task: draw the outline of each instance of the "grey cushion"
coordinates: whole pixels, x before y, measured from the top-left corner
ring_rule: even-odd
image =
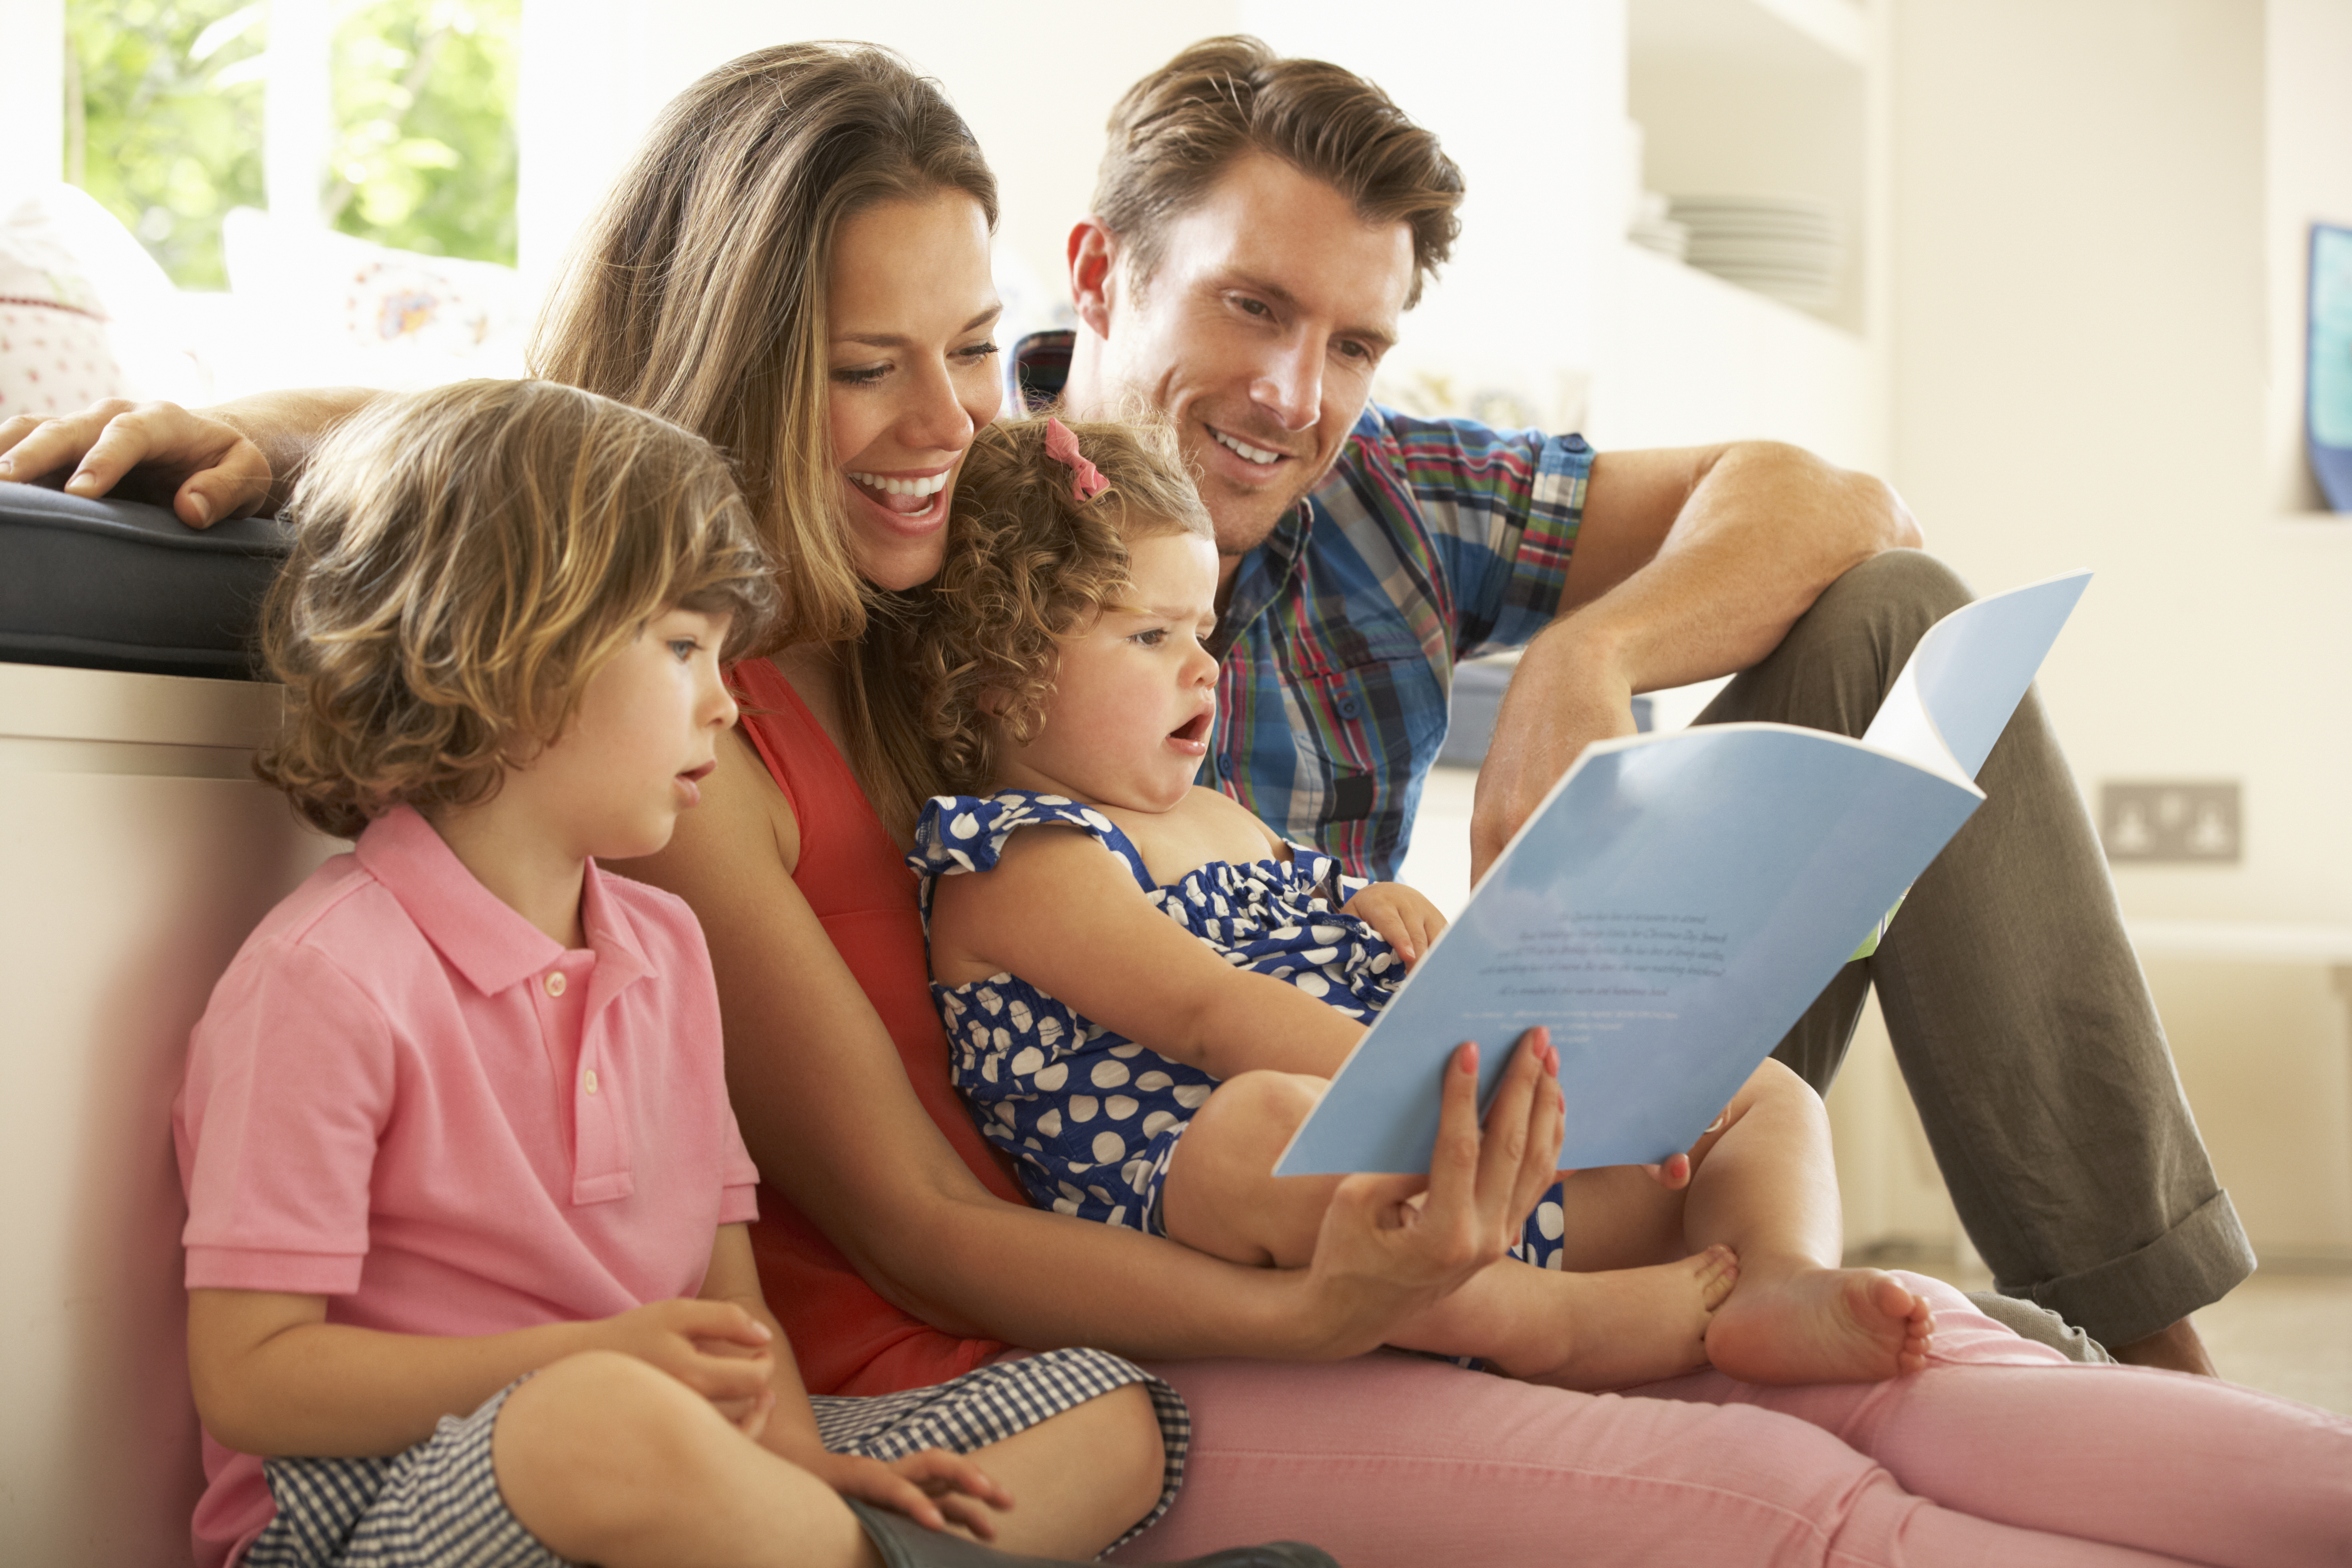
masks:
[[[247,517],[195,531],[160,507],[117,500],[87,500],[37,486],[0,482],[0,660],[235,679],[257,679],[254,641],[261,599],[289,551],[289,530],[275,518]]]

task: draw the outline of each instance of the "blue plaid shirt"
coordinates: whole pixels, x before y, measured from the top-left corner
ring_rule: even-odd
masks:
[[[1461,660],[1524,645],[1557,614],[1594,454],[1580,437],[1493,429],[1467,420],[1422,420],[1375,405],[1366,409],[1326,481],[1240,562],[1216,637],[1222,662],[1214,736],[1199,781],[1224,791],[1292,839],[1319,846],[1355,875],[1391,880],[1403,858],[1425,776],[1444,742],[1454,668]],[[1019,398],[1036,408],[1058,395],[1066,374],[1071,332],[1035,333],[1017,345],[1011,365]]]

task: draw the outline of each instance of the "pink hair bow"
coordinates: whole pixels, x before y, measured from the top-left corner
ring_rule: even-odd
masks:
[[[1047,455],[1064,463],[1074,470],[1074,494],[1080,501],[1088,500],[1108,488],[1109,482],[1092,463],[1082,456],[1076,436],[1055,417],[1048,416],[1044,447]]]

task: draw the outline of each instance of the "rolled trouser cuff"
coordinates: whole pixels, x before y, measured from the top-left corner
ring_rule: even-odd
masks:
[[[2116,1359],[2081,1327],[2070,1323],[2053,1310],[2021,1298],[1983,1291],[1970,1291],[1963,1293],[1978,1310],[2024,1339],[2054,1349],[2073,1362],[2084,1364],[2112,1364]]]
[[[2223,1296],[2253,1272],[2257,1261],[2227,1192],[2218,1192],[2156,1240],[2128,1254],[2072,1274],[2030,1283],[1999,1280],[1996,1287],[2004,1294],[2024,1298],[2055,1311],[2108,1348],[2126,1346],[2161,1331]]]

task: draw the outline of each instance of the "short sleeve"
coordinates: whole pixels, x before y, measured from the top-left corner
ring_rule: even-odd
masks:
[[[1090,834],[1125,862],[1147,893],[1154,889],[1137,850],[1111,820],[1098,810],[1060,795],[1009,789],[989,797],[940,795],[927,801],[916,827],[914,849],[906,859],[919,877],[932,878],[993,869],[1013,833],[1027,826],[1067,826]]]
[[[372,1181],[378,1142],[394,1103],[394,1070],[390,1031],[377,1005],[330,958],[299,944],[269,943],[242,952],[217,987],[194,1035],[176,1122],[189,1216],[185,1229],[186,1286],[336,1295],[356,1291],[368,1247]]]
[[[722,1160],[722,1190],[718,1224],[723,1225],[753,1221],[758,1217],[757,1190],[761,1176],[741,1138],[740,1129],[731,1110],[726,1113],[725,1151]]]
[[[1580,436],[1495,429],[1467,419],[1423,419],[1376,406],[1368,410],[1355,435],[1370,481],[1409,507],[1450,584],[1456,659],[1523,646],[1556,616],[1580,522],[1594,452]]]

